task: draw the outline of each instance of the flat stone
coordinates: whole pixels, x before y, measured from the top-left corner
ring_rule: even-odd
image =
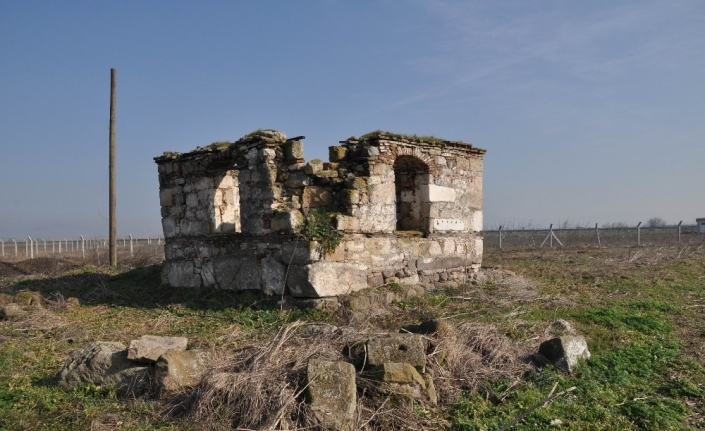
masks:
[[[127,358],[136,362],[151,363],[155,363],[161,355],[169,351],[183,351],[187,349],[188,339],[184,337],[169,337],[148,335],[144,335],[136,340],[132,340],[129,344]]]
[[[310,359],[307,366],[307,392],[309,406],[322,425],[322,429],[331,430],[351,431],[355,428],[357,415],[356,410],[357,405],[356,394],[355,369],[353,365],[342,361],[331,361],[315,359]]]
[[[127,352],[123,343],[113,342],[95,342],[83,349],[72,352],[62,368],[58,374],[58,384],[65,389],[88,385],[100,386],[113,385],[124,395],[138,394],[147,388],[150,367],[144,364],[140,364],[127,359]]]
[[[208,352],[197,350],[190,350],[180,351],[170,350],[161,355],[157,361],[155,371],[155,384],[161,394],[171,393],[195,386],[200,382],[207,369],[210,357]]]
[[[371,366],[376,366],[381,365],[387,362],[404,362],[412,365],[422,371],[426,368],[426,344],[421,336],[417,334],[391,334],[386,337],[371,339],[367,341],[367,363]]]
[[[549,340],[544,342],[540,345],[538,353],[544,357],[558,369],[571,373],[577,364],[579,359],[582,358],[589,360],[591,356],[584,336],[572,336],[566,335]]]

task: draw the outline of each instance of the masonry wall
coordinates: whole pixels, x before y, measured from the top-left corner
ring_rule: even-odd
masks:
[[[159,167],[160,191],[166,258],[162,275],[164,283],[174,286],[215,287],[237,290],[259,289],[271,294],[289,294],[300,297],[332,296],[394,281],[402,284],[443,283],[465,280],[480,268],[482,253],[482,150],[457,142],[428,142],[379,133],[358,139],[352,138],[330,148],[330,162],[315,160],[305,163],[301,139],[288,139],[278,131],[259,131],[233,143],[219,143],[184,154],[168,153],[155,159]],[[303,240],[296,230],[311,212],[319,209],[336,211],[335,223],[343,238],[335,250],[323,254],[320,242]]]

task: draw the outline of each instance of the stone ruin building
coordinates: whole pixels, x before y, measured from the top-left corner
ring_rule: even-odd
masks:
[[[287,138],[283,133],[272,130],[258,130],[233,143],[216,143],[185,153],[166,152],[154,160],[158,165],[162,222],[165,239],[165,260],[162,273],[163,283],[177,287],[212,287],[235,290],[261,290],[268,294],[293,296],[299,298],[318,298],[338,295],[395,282],[401,284],[439,284],[468,281],[479,270],[483,250],[482,227],[482,194],[483,150],[466,143],[375,132],[356,138],[352,137],[329,148],[329,163],[317,159],[304,162],[303,137]]]

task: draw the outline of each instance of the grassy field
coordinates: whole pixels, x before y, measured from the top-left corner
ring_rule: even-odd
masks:
[[[373,312],[343,308],[330,312],[315,310],[282,310],[276,298],[224,292],[167,288],[159,286],[159,266],[146,260],[112,269],[50,258],[0,264],[0,303],[6,303],[24,289],[39,293],[44,298],[41,308],[23,318],[0,321],[0,430],[165,430],[228,429],[234,420],[226,412],[194,423],[194,415],[173,415],[173,400],[121,399],[112,388],[89,387],[66,391],[57,388],[54,377],[70,352],[97,340],[128,342],[144,334],[188,336],[190,346],[231,351],[271,339],[283,326],[296,322],[321,322],[361,334],[397,331],[403,325],[419,323],[422,319],[442,319],[456,329],[453,340],[460,339],[475,356],[450,349],[445,372],[440,364],[436,378],[440,400],[439,407],[413,405],[406,422],[382,421],[382,410],[361,418],[361,429],[388,429],[395,424],[412,423],[419,429],[498,430],[510,425],[517,430],[656,430],[705,429],[705,250],[698,248],[572,249],[486,253],[484,266],[512,276],[483,284],[436,290],[423,296],[402,298]],[[586,338],[593,357],[569,376],[547,367],[537,367],[533,356],[541,342],[552,336],[556,319],[564,319]],[[401,286],[389,286],[389,291],[404,291]],[[543,404],[550,393],[561,395]]]

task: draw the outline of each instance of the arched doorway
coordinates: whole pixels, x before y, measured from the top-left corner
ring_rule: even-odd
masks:
[[[429,231],[429,203],[422,200],[422,188],[429,184],[429,169],[427,164],[414,156],[404,156],[399,156],[395,161],[393,167],[395,175],[396,208],[397,230],[406,231],[420,231],[426,233]]]

